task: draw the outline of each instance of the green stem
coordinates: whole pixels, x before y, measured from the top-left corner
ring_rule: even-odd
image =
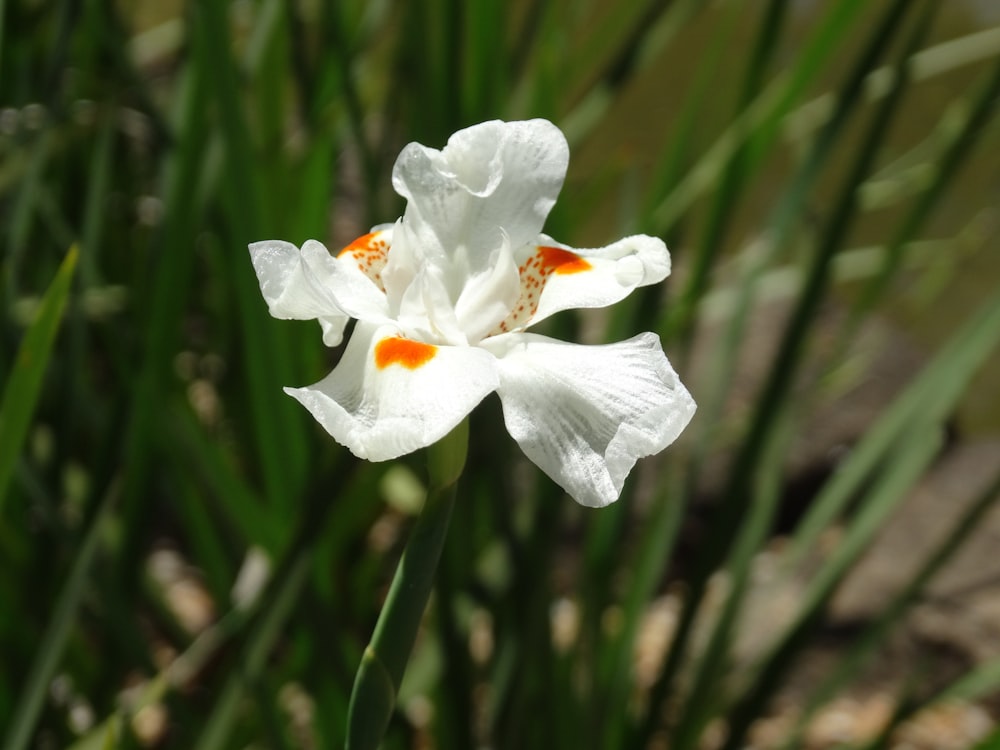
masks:
[[[376,750],[391,717],[399,687],[430,594],[454,503],[456,485],[465,463],[468,438],[468,423],[466,419],[447,436],[428,449],[429,493],[401,558],[381,613],[356,675],[348,712],[348,727],[346,745],[347,750]]]

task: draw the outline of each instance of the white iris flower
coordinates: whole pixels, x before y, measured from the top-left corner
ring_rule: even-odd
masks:
[[[300,250],[286,241],[263,241],[250,246],[251,258],[272,316],[285,319],[319,319],[326,345],[338,345],[349,317],[359,320],[340,362],[326,378],[305,388],[287,388],[337,441],[362,458],[377,461],[398,457],[438,441],[458,425],[486,395],[498,392],[507,429],[528,457],[582,505],[603,507],[617,499],[636,459],[659,452],[675,440],[692,417],[696,406],[664,355],[656,334],[644,333],[626,341],[602,346],[577,345],[526,332],[529,327],[563,309],[607,306],[624,298],[635,288],[663,281],[671,269],[668,251],[660,239],[638,234],[598,249],[570,249],[540,232],[562,185],[569,160],[567,141],[557,127],[544,119],[521,122],[487,122],[456,132],[441,151],[413,143],[404,148],[393,169],[393,187],[408,202],[403,217],[394,224],[380,225],[333,256],[318,241],[308,241]]]

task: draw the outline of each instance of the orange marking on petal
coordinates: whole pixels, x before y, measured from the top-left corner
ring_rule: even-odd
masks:
[[[541,263],[545,268],[559,274],[570,274],[590,270],[592,267],[590,263],[572,252],[557,247],[540,247],[538,251]]]
[[[380,369],[384,369],[395,363],[410,370],[418,369],[432,359],[437,354],[437,347],[432,345],[399,337],[389,337],[378,342],[375,347],[375,364]]]
[[[365,252],[370,251],[372,244],[372,240],[378,233],[369,233],[359,237],[346,246],[339,252],[337,257],[341,257],[349,253],[356,252]]]
[[[356,261],[357,267],[377,285],[381,290],[385,291],[381,278],[381,273],[386,265],[390,248],[384,237],[384,232],[373,232],[361,236],[346,246],[338,253],[337,257],[345,260],[352,258]]]
[[[549,246],[536,246],[531,256],[526,259],[518,269],[520,286],[520,295],[507,317],[493,333],[505,332],[528,325],[537,311],[539,300],[550,277],[554,274],[565,275],[577,273],[593,269],[591,263],[575,253],[562,248]]]

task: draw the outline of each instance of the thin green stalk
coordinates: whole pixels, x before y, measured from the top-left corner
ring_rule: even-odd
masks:
[[[732,750],[743,747],[746,734],[754,720],[759,717],[816,623],[832,593],[911,486],[918,480],[942,445],[944,436],[938,425],[918,425],[924,429],[915,428],[909,441],[898,449],[890,465],[872,488],[857,519],[851,526],[845,539],[832,557],[813,580],[803,598],[803,604],[792,625],[776,640],[776,646],[753,681],[752,685],[729,712],[729,733],[721,749]]]
[[[963,326],[938,353],[934,359],[868,431],[824,488],[798,526],[788,556],[789,565],[797,566],[814,546],[823,530],[840,514],[851,499],[897,442],[921,420],[925,423],[943,419],[951,411],[975,372],[1000,341],[1000,296],[989,300]]]
[[[428,449],[429,492],[424,507],[411,533],[376,625],[357,672],[349,708],[346,745],[347,750],[376,750],[392,716],[399,688],[433,584],[455,498],[457,483],[465,463],[468,439],[468,421],[464,420],[453,432]]]
[[[78,257],[77,247],[73,245],[67,254],[43,298],[34,321],[27,331],[19,348],[0,401],[0,515],[17,458],[28,432],[54,342],[69,295]]]
[[[746,518],[734,543],[732,553],[726,567],[730,584],[728,596],[710,629],[711,633],[695,668],[692,684],[676,727],[671,733],[671,747],[681,750],[696,747],[704,729],[718,710],[720,677],[730,657],[730,648],[734,640],[733,634],[745,595],[750,583],[754,557],[759,551],[772,527],[775,515],[780,507],[782,474],[778,471],[764,471],[763,467],[776,464],[776,456],[784,455],[788,445],[791,422],[786,416],[768,436],[768,444],[762,455],[761,466],[756,469],[752,478],[756,490]]]
[[[132,387],[126,439],[123,444],[123,512],[126,528],[133,528],[145,507],[143,489],[153,462],[153,445],[158,410],[161,406],[171,359],[174,353],[178,327],[191,285],[189,281],[193,266],[193,224],[197,216],[193,185],[197,184],[205,146],[205,125],[203,117],[207,100],[204,70],[192,64],[186,66],[181,74],[175,100],[177,132],[176,148],[164,161],[162,173],[164,204],[167,208],[161,234],[154,239],[152,272],[148,276],[148,284],[136,294],[147,302],[143,324],[143,351],[138,356],[138,363],[128,362],[128,370],[123,369],[123,381]],[[132,564],[138,557],[138,534],[125,541],[134,548],[126,553],[122,574],[131,576]]]
[[[86,198],[81,235],[83,254],[81,261],[81,276],[85,287],[96,286],[98,282],[97,261],[101,239],[103,234],[103,222],[109,190],[115,129],[115,122],[112,116],[106,114],[101,119],[90,163],[90,172],[86,189]]]
[[[439,681],[438,699],[436,713],[440,718],[435,722],[438,733],[438,746],[448,748],[475,748],[475,743],[472,737],[472,697],[467,687],[475,683],[468,645],[456,614],[456,594],[460,589],[459,577],[471,557],[462,549],[456,551],[454,543],[465,538],[464,534],[451,536],[451,544],[445,549],[437,584],[435,613],[441,645],[443,665],[442,677]]]
[[[734,34],[742,17],[740,5],[733,3],[730,7],[725,20],[721,23],[710,44],[694,67],[694,76],[689,93],[685,96],[680,109],[674,117],[674,132],[663,146],[663,155],[658,160],[649,185],[646,190],[648,197],[641,213],[642,217],[648,217],[653,208],[651,201],[668,192],[681,181],[684,169],[693,153],[697,151],[695,137],[701,135],[702,121],[706,100],[716,93],[720,64],[725,58],[724,52],[732,43]],[[661,231],[667,227],[658,227]]]
[[[234,274],[236,295],[244,338],[247,380],[256,446],[267,501],[275,508],[291,489],[295,495],[304,483],[307,451],[299,413],[287,399],[274,399],[281,385],[290,381],[291,346],[288,337],[278,337],[267,321],[256,281],[246,260],[245,246],[273,226],[278,203],[264,199],[264,176],[252,144],[240,94],[239,72],[226,44],[218,42],[226,37],[226,18],[222,3],[208,2],[195,5],[193,31],[195,59],[201,70],[207,72],[207,85],[218,103],[217,110],[226,158],[221,198],[233,255],[240,263],[238,274]]]
[[[504,665],[498,657],[498,693],[502,694],[501,707],[495,714],[492,735],[498,747],[557,747],[555,722],[536,722],[537,715],[550,715],[554,710],[555,697],[551,689],[555,660],[548,615],[552,601],[552,590],[549,578],[538,572],[550,570],[556,549],[563,504],[557,501],[562,497],[562,489],[543,478],[532,495],[534,501],[533,516],[525,531],[528,540],[511,557],[517,566],[516,580],[504,600],[505,610],[497,620],[500,624],[497,629],[506,637],[501,647],[510,661]]]
[[[745,511],[746,483],[767,444],[767,437],[788,394],[804,350],[805,339],[825,292],[833,259],[853,205],[852,194],[844,194],[828,225],[836,231],[824,237],[811,265],[774,359],[774,363],[759,397],[745,437],[722,492],[723,506],[714,523],[712,532],[695,561],[690,590],[663,670],[652,690],[650,704],[640,726],[641,741],[647,741],[657,727],[659,711],[670,693],[694,624],[695,613],[705,592],[709,575],[729,548]],[[879,56],[888,45],[906,13],[910,0],[896,0],[882,15],[840,91],[837,110],[815,142],[813,148],[775,210],[770,223],[773,232],[772,251],[783,246],[800,214],[800,209],[839,137],[862,91],[863,82]],[[851,182],[859,182],[871,155],[865,154],[856,161]],[[742,322],[734,318],[734,326]]]
[[[33,216],[38,207],[43,188],[44,175],[57,143],[57,135],[54,127],[46,126],[31,145],[25,174],[19,186],[8,214],[8,225],[5,232],[7,240],[5,249],[4,290],[9,299],[15,299],[20,291],[20,281],[21,265],[30,237]]]
[[[859,14],[867,5],[861,0],[846,0],[834,4],[829,15],[816,25],[816,35],[805,45],[805,53],[791,72],[779,78],[759,95],[738,119],[728,128],[704,154],[681,182],[650,212],[649,221],[659,233],[671,227],[691,206],[697,198],[718,184],[719,174],[734,153],[743,143],[753,140],[753,164],[757,163],[776,138],[778,125],[793,104],[830,59],[832,53],[852,29]]]
[[[855,675],[866,659],[885,639],[890,630],[917,600],[929,582],[977,528],[984,517],[995,505],[1000,496],[1000,471],[928,557],[917,572],[859,639],[850,648],[830,675],[826,677],[811,695],[784,746],[785,750],[791,750],[800,743],[802,733],[816,710],[828,700]]]
[[[40,641],[20,699],[13,713],[2,744],[3,750],[22,750],[29,746],[32,733],[43,707],[49,686],[61,661],[76,619],[76,613],[87,587],[88,580],[106,525],[118,496],[118,484],[113,484],[105,496],[93,519],[68,572],[65,584],[57,599],[47,627]]]
[[[308,574],[315,558],[319,539],[326,526],[326,518],[336,506],[325,498],[313,498],[298,521],[297,531],[285,548],[285,553],[265,593],[250,605],[255,622],[254,629],[247,637],[237,668],[233,669],[219,695],[195,746],[196,750],[213,750],[232,746],[231,735],[237,723],[242,702],[248,691],[255,687],[286,623],[309,580]]]
[[[867,313],[882,296],[900,263],[910,240],[928,219],[953,175],[965,160],[997,106],[997,98],[1000,93],[1000,60],[989,77],[980,88],[967,113],[964,121],[951,140],[942,156],[934,164],[935,173],[927,189],[919,196],[887,245],[885,255],[878,273],[869,280],[852,306],[850,319],[844,330],[843,340],[851,339]]]
[[[624,605],[624,626],[621,633],[602,648],[603,659],[599,664],[600,699],[596,702],[602,711],[595,711],[604,721],[604,747],[613,747],[621,741],[627,717],[620,707],[626,703],[630,686],[633,647],[642,621],[643,613],[661,580],[679,535],[685,507],[681,500],[683,479],[672,475],[655,499],[653,509],[643,526],[634,565],[634,572]]]
[[[671,316],[667,325],[666,338],[671,339],[679,332],[684,340],[689,339],[698,303],[708,287],[711,272],[721,251],[739,199],[744,193],[742,189],[749,177],[746,155],[748,144],[743,143],[731,155],[721,181],[715,192],[701,240],[694,255],[689,277],[678,299],[671,307]],[[748,108],[759,90],[779,38],[788,5],[787,0],[770,0],[764,14],[738,102],[737,116]]]
[[[117,744],[106,744],[120,740],[123,722],[130,719],[146,708],[164,700],[172,691],[181,689],[192,681],[246,625],[255,609],[234,608],[202,632],[172,661],[163,668],[135,694],[130,695],[129,700],[106,719],[90,730],[72,745],[68,750],[99,750],[106,747],[118,748]]]

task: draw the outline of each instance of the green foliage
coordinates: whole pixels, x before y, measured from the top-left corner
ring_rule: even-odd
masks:
[[[1000,430],[1000,405],[981,372],[996,365],[1000,328],[996,217],[1000,28],[973,22],[964,4],[919,0],[750,3],[394,0],[301,3],[261,0],[150,4],[0,0],[0,657],[2,747],[343,747],[357,665],[389,657],[391,681],[372,685],[390,724],[382,747],[496,748],[742,747],[793,680],[810,645],[823,634],[831,598],[963,421],[973,403],[979,429]],[[611,340],[654,329],[700,407],[684,440],[638,468],[617,505],[582,511],[520,457],[491,398],[470,417],[468,455],[454,505],[443,501],[455,467],[434,452],[385,465],[359,462],[330,440],[280,388],[317,381],[335,361],[312,325],[269,318],[245,246],[256,239],[321,240],[334,249],[402,210],[388,179],[396,153],[409,140],[440,147],[456,128],[491,118],[549,117],[569,135],[574,162],[547,232],[592,247],[628,231],[661,234],[672,251],[675,276],[600,316],[555,318],[551,326]],[[817,409],[868,376],[856,345],[865,330],[888,319],[925,343],[927,364],[901,381],[815,486],[789,500],[797,478],[788,457]],[[999,476],[844,652],[837,666],[800,694],[783,746],[802,747],[810,718],[857,680],[1000,496]],[[426,487],[451,519],[427,616],[396,628],[377,626],[383,602],[411,601],[389,584]],[[775,548],[787,579],[803,581],[792,611],[748,660],[737,645],[749,626],[757,560]],[[873,747],[919,710],[944,701],[980,699],[1000,689],[999,665],[985,662],[950,684],[901,688],[895,715]],[[650,634],[649,616],[664,599],[677,605],[674,626],[652,669],[636,666]],[[776,303],[783,313],[759,347],[760,310]]]

